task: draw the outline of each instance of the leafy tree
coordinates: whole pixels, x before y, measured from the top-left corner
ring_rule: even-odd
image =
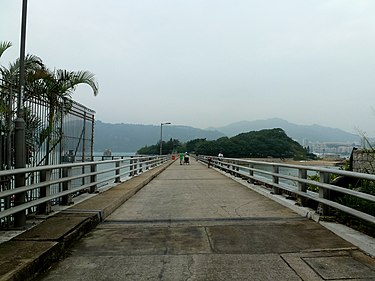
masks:
[[[186,147],[185,151],[194,152],[196,151],[196,147],[200,145],[199,144],[203,143],[207,140],[204,138],[205,139],[200,138],[202,139],[195,139],[187,142],[185,147]]]
[[[137,154],[146,155],[156,155],[160,153],[160,151],[158,149],[161,147],[158,145],[150,145],[152,146],[147,146],[143,147],[137,151]]]
[[[163,141],[162,144],[162,155],[171,154],[175,152],[179,152],[183,151],[185,146],[178,140],[176,139],[172,139],[172,138],[167,142]],[[159,142],[155,145],[147,146],[143,147],[137,151],[137,154],[150,155],[158,155],[160,152],[160,142]]]

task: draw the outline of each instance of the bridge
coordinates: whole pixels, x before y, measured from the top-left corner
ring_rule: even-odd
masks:
[[[213,159],[211,168],[207,168],[207,158],[200,161],[191,160],[189,165],[181,165],[176,161],[168,161],[83,201],[72,205],[10,240],[0,245],[0,280],[97,280],[375,280],[374,240],[334,223],[318,222],[319,214],[298,205],[293,201],[282,195],[279,189],[289,189],[281,182],[280,177],[292,178],[290,175],[275,177],[281,166],[272,165],[273,171],[264,171],[271,176],[271,192],[259,185],[255,174],[258,169],[247,163],[250,172],[241,171],[238,161]],[[304,172],[299,172],[299,186],[294,192],[298,194],[306,193],[305,197],[313,197],[304,190],[305,177]],[[325,206],[336,204],[318,196],[317,202],[324,202]],[[366,214],[352,213],[372,221]],[[318,186],[330,188],[327,183],[320,182]]]

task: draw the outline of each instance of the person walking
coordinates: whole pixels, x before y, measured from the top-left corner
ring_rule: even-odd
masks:
[[[184,163],[186,164],[190,164],[189,161],[189,155],[186,151],[185,153],[184,158]]]
[[[182,165],[184,161],[184,153],[180,153],[179,155],[180,161],[180,165]]]

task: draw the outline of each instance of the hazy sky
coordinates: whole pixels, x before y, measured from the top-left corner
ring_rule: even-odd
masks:
[[[200,128],[224,126],[237,121],[264,119],[278,117],[299,124],[317,124],[340,128],[356,134],[358,128],[371,136],[375,134],[375,29],[375,0],[100,0],[28,0],[27,52],[41,57],[48,67],[72,70],[89,70],[95,74],[101,88],[98,96],[94,97],[87,86],[80,86],[72,98],[96,111],[96,119],[104,122],[119,123],[156,124],[169,121],[176,125],[186,125]],[[0,63],[5,66],[19,55],[21,0],[0,0],[0,41],[11,41],[15,45],[4,54]]]

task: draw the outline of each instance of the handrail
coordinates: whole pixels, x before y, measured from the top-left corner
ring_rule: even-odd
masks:
[[[26,216],[31,211],[41,213],[49,213],[51,204],[58,204],[62,202],[62,198],[68,196],[87,190],[91,193],[96,192],[101,185],[112,183],[118,183],[124,179],[126,180],[143,172],[160,165],[169,160],[171,156],[143,156],[132,156],[120,157],[111,160],[95,161],[61,164],[0,171],[0,178],[9,180],[10,189],[4,190],[0,185],[0,222],[7,221],[12,221],[14,214],[21,212]],[[25,186],[14,188],[14,178],[21,174],[26,174],[33,175],[34,183],[30,180],[26,182]],[[17,202],[12,202],[14,195],[22,193],[27,194],[28,200],[22,204],[17,205]],[[42,190],[47,190],[46,195],[42,197]],[[43,174],[48,174],[47,178],[43,181]],[[65,203],[69,204],[72,198]]]
[[[272,187],[272,193],[277,194],[281,194],[285,191],[295,195],[300,205],[307,205],[306,200],[312,200],[319,204],[317,212],[323,215],[332,215],[329,209],[329,207],[339,210],[356,217],[369,222],[375,224],[375,216],[365,213],[353,208],[346,206],[335,201],[335,197],[331,195],[329,191],[333,191],[340,194],[344,194],[367,200],[370,202],[375,202],[375,196],[359,191],[335,185],[330,182],[330,175],[340,176],[360,180],[375,181],[375,175],[348,171],[337,169],[322,167],[270,162],[233,158],[222,158],[211,156],[200,155],[197,159],[209,165],[225,172],[252,182],[256,182],[268,187]],[[307,178],[308,173],[314,173],[319,175],[320,181],[315,181]],[[306,189],[308,185],[314,186],[319,188],[319,193],[314,194]],[[289,173],[285,173],[287,169]]]

